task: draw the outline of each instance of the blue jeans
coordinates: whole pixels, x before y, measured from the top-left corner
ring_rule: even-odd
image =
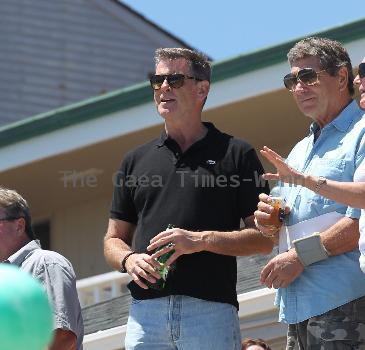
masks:
[[[181,295],[173,295],[167,297],[144,300],[132,300],[127,326],[127,332],[125,340],[125,346],[126,350],[204,350],[241,350],[241,339],[237,309],[232,305],[224,303],[212,302]]]

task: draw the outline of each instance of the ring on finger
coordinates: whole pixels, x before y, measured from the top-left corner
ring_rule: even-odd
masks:
[[[171,242],[167,244],[167,247],[169,248],[173,248],[177,245],[175,243]]]

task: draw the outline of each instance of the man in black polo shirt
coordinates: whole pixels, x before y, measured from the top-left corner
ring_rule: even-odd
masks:
[[[116,178],[108,231],[105,238],[104,252],[108,263],[116,269],[130,274],[134,280],[128,285],[133,298],[127,328],[126,349],[170,350],[229,350],[240,349],[241,340],[237,314],[236,275],[236,256],[271,252],[272,241],[262,236],[254,227],[253,214],[257,205],[259,193],[269,189],[257,179],[263,170],[254,150],[249,144],[219,131],[211,123],[201,123],[201,113],[209,91],[211,71],[210,64],[202,55],[187,49],[157,49],[156,54],[156,73],[150,79],[158,112],[164,120],[165,128],[160,137],[131,151],[126,155]],[[160,255],[172,252],[166,264],[172,266],[165,282],[155,288],[160,276],[158,272],[160,265],[156,260]],[[246,229],[240,230],[240,218],[246,223]],[[168,224],[176,227],[167,230]]]

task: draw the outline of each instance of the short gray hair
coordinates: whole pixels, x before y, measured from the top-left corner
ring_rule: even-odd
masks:
[[[293,48],[289,51],[287,55],[289,63],[292,66],[295,61],[311,56],[319,58],[320,64],[320,68],[327,71],[332,76],[336,75],[341,67],[346,67],[348,72],[348,90],[351,96],[354,94],[354,90],[353,81],[354,79],[351,61],[347,51],[339,41],[333,40],[327,38],[313,37],[308,37],[296,43]]]
[[[4,209],[7,216],[11,218],[24,218],[26,225],[25,229],[26,233],[30,239],[34,239],[35,237],[32,227],[31,218],[29,207],[27,201],[18,193],[14,190],[8,189],[4,187],[0,186],[0,208]]]
[[[165,60],[174,60],[183,58],[187,61],[190,67],[191,73],[196,78],[203,80],[211,81],[211,65],[207,57],[203,54],[189,49],[183,48],[160,48],[155,51],[155,62],[156,66],[160,61]]]

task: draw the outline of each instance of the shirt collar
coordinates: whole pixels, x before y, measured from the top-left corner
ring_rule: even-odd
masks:
[[[329,128],[333,125],[338,131],[342,132],[346,132],[352,123],[354,119],[355,118],[359,115],[363,113],[362,112],[357,103],[355,100],[351,100],[353,101],[347,105],[331,122],[326,125],[323,129]],[[315,133],[319,128],[318,124],[314,121],[310,126],[310,133]]]
[[[167,134],[165,129],[164,129],[161,134],[157,141],[156,145],[159,147],[162,147],[166,142],[169,138]],[[207,139],[206,138],[211,136],[212,134],[213,133],[217,131],[213,123],[207,122],[203,122],[204,126],[209,130],[203,139]]]
[[[29,254],[31,254],[33,251],[37,249],[41,249],[40,245],[34,240],[32,240],[8,258],[9,263],[16,265],[20,267],[24,261],[25,261]]]
[[[168,136],[165,129],[161,132],[159,139],[158,137],[158,139],[156,144],[158,147],[162,147],[168,138]]]

